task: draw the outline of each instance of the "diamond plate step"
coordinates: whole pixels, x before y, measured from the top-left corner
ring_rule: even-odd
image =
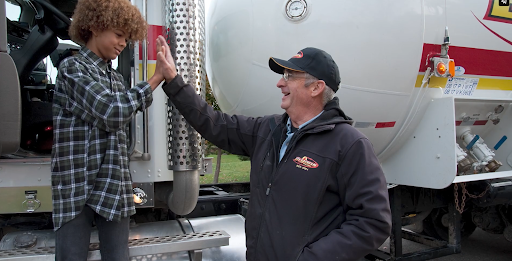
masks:
[[[146,255],[169,253],[174,252],[199,250],[213,247],[217,247],[229,245],[229,241],[230,235],[222,230],[217,231],[210,231],[198,233],[193,233],[180,235],[133,239],[129,241],[129,249],[130,257]],[[51,261],[55,260],[55,247],[40,247],[38,248],[25,249],[3,250],[0,251],[0,260],[3,261]],[[98,243],[92,243],[89,248],[89,260],[101,260],[100,252]]]

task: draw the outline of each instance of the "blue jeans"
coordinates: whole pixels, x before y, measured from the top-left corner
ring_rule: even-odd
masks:
[[[87,260],[89,248],[91,231],[93,226],[93,222],[95,222],[98,232],[100,243],[100,250],[102,261],[125,261],[129,260],[128,242],[129,232],[129,227],[130,217],[124,218],[119,222],[108,221],[103,217],[93,211],[89,206],[85,206],[82,212],[74,219],[68,222],[56,231],[56,238],[55,261],[69,261],[73,260],[83,261]]]

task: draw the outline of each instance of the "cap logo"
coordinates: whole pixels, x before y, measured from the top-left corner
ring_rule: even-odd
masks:
[[[300,50],[297,54],[292,57],[293,58],[302,58],[303,56],[303,52],[301,51]]]

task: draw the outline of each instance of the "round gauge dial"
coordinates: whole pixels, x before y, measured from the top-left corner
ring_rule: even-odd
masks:
[[[299,19],[304,17],[307,11],[307,5],[305,1],[303,0],[289,0],[286,5],[286,12],[287,16],[291,19]]]

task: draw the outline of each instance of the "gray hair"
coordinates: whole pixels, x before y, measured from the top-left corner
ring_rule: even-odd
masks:
[[[334,98],[335,92],[330,87],[326,85],[323,92],[322,101],[324,106],[330,101]],[[305,78],[305,85],[306,87],[319,80],[315,77],[307,73],[305,73],[306,77]]]

